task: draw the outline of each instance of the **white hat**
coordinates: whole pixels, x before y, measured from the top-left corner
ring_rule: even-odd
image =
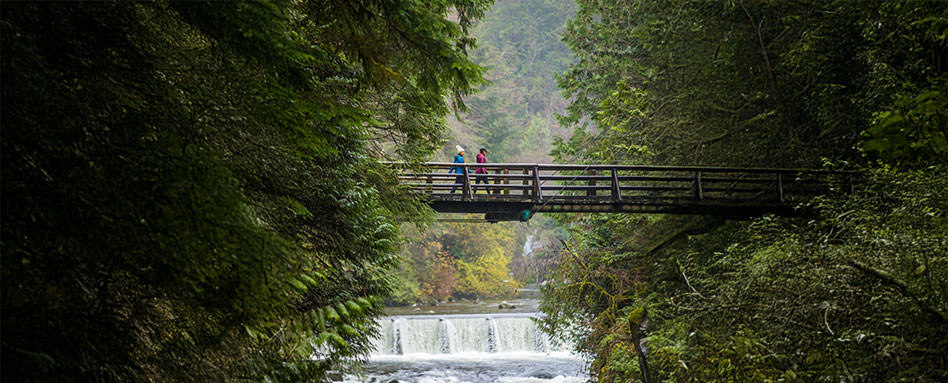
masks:
[[[456,152],[458,153],[465,152],[465,151],[460,145],[456,145]]]

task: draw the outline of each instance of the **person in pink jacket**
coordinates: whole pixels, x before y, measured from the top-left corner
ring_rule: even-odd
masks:
[[[483,183],[487,186],[489,184],[488,180],[487,171],[484,167],[479,167],[475,169],[476,181],[475,185]],[[486,148],[481,148],[476,156],[476,163],[487,163],[486,156],[487,152]],[[478,192],[476,185],[474,188],[474,193]],[[489,195],[490,190],[485,187],[484,188]]]

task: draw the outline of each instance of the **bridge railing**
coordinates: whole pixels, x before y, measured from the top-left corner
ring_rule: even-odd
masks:
[[[400,182],[417,192],[426,194],[434,200],[509,200],[542,203],[550,201],[631,202],[639,200],[660,201],[727,201],[731,203],[768,201],[777,204],[782,204],[797,196],[808,195],[834,187],[852,187],[854,174],[850,172],[793,169],[714,167],[685,167],[663,166],[532,164],[516,163],[460,164],[433,162],[414,169],[405,169],[399,173]],[[475,169],[483,169],[487,173],[476,173]]]

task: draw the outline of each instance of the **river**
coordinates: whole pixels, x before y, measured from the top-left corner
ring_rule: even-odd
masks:
[[[436,306],[421,306],[389,309],[386,317],[380,318],[382,336],[376,340],[376,347],[365,366],[364,375],[345,375],[344,383],[579,383],[587,381],[586,362],[581,358],[569,353],[569,346],[559,345],[537,329],[532,318],[536,316],[536,299],[518,299],[509,301],[514,309],[499,309],[499,301],[447,303]]]

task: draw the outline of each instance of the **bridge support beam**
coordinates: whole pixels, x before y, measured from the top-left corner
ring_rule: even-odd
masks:
[[[613,169],[611,173],[612,173],[612,196],[615,201],[621,201],[622,198],[620,185],[618,179],[617,170]]]

